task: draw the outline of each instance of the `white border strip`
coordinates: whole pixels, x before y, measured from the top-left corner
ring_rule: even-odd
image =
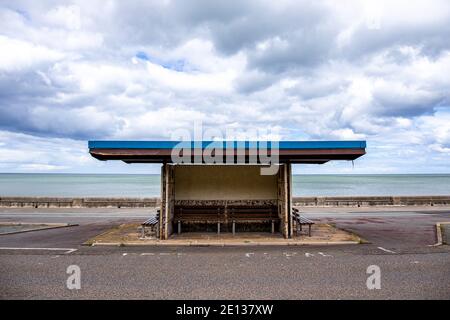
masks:
[[[26,248],[8,247],[0,247],[0,250],[34,250],[53,251],[66,251],[65,254],[69,254],[74,252],[78,250],[79,249],[71,248]]]
[[[397,253],[391,250],[387,249],[386,249],[382,247],[376,247],[379,249],[386,252],[394,254]]]

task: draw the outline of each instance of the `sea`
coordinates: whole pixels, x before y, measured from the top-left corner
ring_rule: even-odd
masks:
[[[37,174],[11,173],[0,173],[0,196],[38,196],[61,197],[156,197],[160,195],[160,176],[156,174]],[[293,196],[384,196],[407,195],[450,195],[450,174],[391,174],[369,175],[358,174],[344,175],[316,174],[318,175],[293,175]]]

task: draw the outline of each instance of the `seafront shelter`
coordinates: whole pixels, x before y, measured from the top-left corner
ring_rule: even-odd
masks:
[[[172,234],[187,231],[206,231],[224,232],[257,231],[279,233],[286,238],[291,238],[293,234],[292,201],[292,164],[322,164],[332,160],[341,160],[352,161],[365,154],[366,141],[201,141],[89,141],[89,151],[92,156],[100,160],[119,160],[128,163],[161,163],[161,205],[159,219],[159,236],[161,240],[168,239]]]

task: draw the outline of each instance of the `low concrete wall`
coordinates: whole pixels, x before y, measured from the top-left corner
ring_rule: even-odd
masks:
[[[344,197],[294,197],[293,202],[294,206],[312,206],[335,207],[356,207],[379,206],[423,206],[446,205],[450,205],[450,195],[448,196],[366,196]]]
[[[77,198],[55,197],[0,197],[0,207],[23,207],[46,208],[99,208],[103,207],[120,208],[131,208],[154,207],[160,205],[160,198]],[[387,196],[370,196],[348,197],[293,197],[293,206],[342,207],[358,207],[381,206],[431,206],[450,205],[450,195],[448,196],[397,196],[393,197]]]
[[[23,207],[46,208],[99,208],[103,207],[120,208],[129,208],[152,207],[160,206],[160,198],[77,198],[55,197],[0,197],[0,207]]]

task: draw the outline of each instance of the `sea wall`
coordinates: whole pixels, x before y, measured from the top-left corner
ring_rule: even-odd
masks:
[[[160,198],[80,198],[58,197],[0,197],[0,207],[15,207],[56,208],[138,208],[159,206],[160,202]],[[450,205],[450,195],[446,196],[369,196],[347,197],[293,197],[293,204],[296,206],[319,207],[359,207],[382,206],[437,206]]]
[[[101,197],[89,198],[52,197],[51,197],[0,197],[0,207],[23,207],[46,208],[105,208],[109,207],[114,208],[138,208],[159,206],[160,202],[160,198],[105,198]]]
[[[450,205],[450,195],[446,196],[362,196],[340,197],[294,197],[293,202],[294,206],[306,206],[329,207],[359,207],[382,206],[429,206]]]

